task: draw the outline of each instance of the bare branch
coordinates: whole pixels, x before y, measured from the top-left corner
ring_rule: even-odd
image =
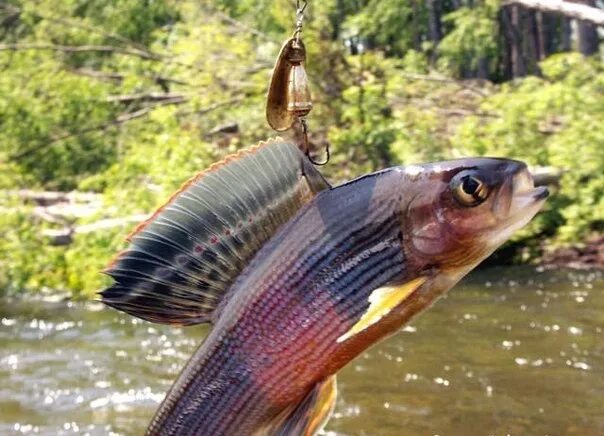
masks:
[[[69,69],[70,72],[77,75],[90,77],[102,80],[109,81],[119,81],[123,80],[125,76],[123,74],[114,72],[107,72],[96,70],[90,69],[80,68],[78,69]]]
[[[160,58],[164,56],[151,51],[146,47],[144,45],[134,41],[120,34],[109,32],[99,27],[85,24],[79,21],[44,14],[37,11],[28,11],[33,15],[41,19],[65,25],[71,28],[77,28],[100,35],[106,38],[114,40],[133,47],[137,50],[148,54],[152,58]],[[22,10],[16,7],[6,8],[14,13],[20,14]]]
[[[525,7],[542,11],[556,13],[572,18],[593,23],[599,26],[604,26],[604,10],[594,7],[588,6],[583,4],[560,0],[504,0],[502,6],[511,5],[520,5]]]
[[[99,194],[92,192],[84,192],[74,191],[70,192],[54,191],[38,191],[26,189],[22,189],[20,190],[4,190],[0,191],[1,195],[10,197],[15,196],[24,201],[29,201],[46,206],[64,202],[91,202],[100,201],[101,198]]]
[[[244,96],[238,96],[240,97],[235,97],[228,100],[222,102],[218,102],[206,107],[197,110],[184,112],[180,112],[175,115],[179,116],[202,115],[208,113],[223,107],[238,103],[244,100]]]
[[[66,25],[70,28],[77,28],[101,35],[109,39],[112,39],[134,47],[137,49],[159,57],[160,55],[152,53],[143,45],[116,33],[108,32],[98,27],[86,25],[78,21],[42,14],[37,11],[33,13],[40,18],[57,23]]]
[[[128,104],[134,102],[169,102],[172,104],[176,104],[183,102],[187,100],[186,96],[182,94],[166,93],[140,93],[138,94],[116,95],[107,96],[106,101],[109,102],[115,102],[124,103]]]
[[[59,45],[39,43],[22,43],[20,44],[14,43],[8,44],[0,44],[0,51],[38,50],[56,51],[68,53],[98,52],[107,53],[113,53],[139,57],[140,58],[150,60],[160,60],[164,58],[161,56],[144,51],[138,49],[104,45],[92,45],[70,46]]]
[[[475,116],[483,118],[500,118],[500,115],[490,112],[460,108],[442,108],[436,107],[435,110],[440,113],[444,114],[451,117],[456,116],[460,117]]]
[[[211,12],[218,16],[221,20],[230,24],[233,26],[251,34],[258,36],[266,40],[274,43],[279,44],[279,41],[275,39],[269,35],[257,29],[251,27],[233,18],[227,14],[219,10],[211,8]]]
[[[396,74],[411,80],[428,81],[443,83],[449,83],[454,84],[460,87],[468,90],[483,97],[489,95],[477,88],[468,84],[463,81],[447,77],[430,75],[425,75],[412,73],[400,72]]]
[[[77,75],[85,76],[107,81],[121,81],[129,74],[125,72],[107,72],[98,70],[82,68],[77,69],[69,69],[70,72]],[[157,84],[161,85],[165,83],[172,83],[185,86],[190,86],[189,82],[153,73],[147,73],[144,72],[140,73],[135,73],[151,80]]]
[[[146,214],[137,214],[119,218],[112,218],[104,219],[88,224],[76,226],[69,226],[59,229],[42,229],[42,235],[50,239],[50,245],[61,246],[68,245],[72,243],[75,234],[84,234],[111,229],[117,227],[121,227],[135,223],[142,222],[150,217]]]
[[[106,123],[93,126],[76,131],[57,136],[46,142],[42,142],[9,157],[10,160],[18,160],[38,151],[61,141],[86,134],[105,130],[111,127],[116,126],[135,119],[140,118],[148,114],[156,105],[152,106],[149,106],[133,112],[127,112],[120,115],[115,119]],[[171,102],[162,102],[161,105],[175,104]]]

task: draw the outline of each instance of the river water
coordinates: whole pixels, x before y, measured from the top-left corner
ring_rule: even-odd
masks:
[[[338,376],[339,392],[337,407],[325,433],[336,435],[604,435],[604,279],[602,273],[561,270],[540,272],[530,268],[487,269],[474,274],[397,335],[375,346],[347,366]],[[143,322],[99,305],[32,300],[0,302],[0,434],[141,434],[179,370],[208,331],[206,327],[172,328]]]

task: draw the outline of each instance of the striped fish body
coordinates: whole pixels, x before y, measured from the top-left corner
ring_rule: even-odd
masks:
[[[395,170],[362,178],[320,194],[274,236],[258,253],[233,286],[224,306],[217,310],[215,328],[190,361],[163,404],[150,429],[150,434],[187,434],[188,429],[203,429],[203,434],[253,434],[293,404],[298,404],[311,388],[334,373],[380,336],[388,333],[388,324],[374,331],[370,329],[349,341],[337,342],[367,310],[372,291],[388,283],[400,283],[410,280],[402,249],[401,204],[400,180],[403,175]]]

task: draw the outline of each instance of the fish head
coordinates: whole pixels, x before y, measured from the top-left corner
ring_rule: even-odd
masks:
[[[411,187],[402,203],[402,220],[405,250],[408,258],[420,264],[436,267],[442,270],[462,270],[466,272],[488,256],[517,230],[526,225],[540,209],[548,195],[546,187],[536,187],[526,165],[520,161],[496,158],[466,158],[456,160],[402,168],[406,185]]]

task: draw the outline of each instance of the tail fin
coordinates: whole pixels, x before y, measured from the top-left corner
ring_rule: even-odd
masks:
[[[276,139],[237,153],[212,166],[186,182],[150,219],[138,226],[128,239],[132,244],[116,257],[106,271],[116,282],[101,293],[102,301],[108,305],[149,321],[170,324],[188,325],[207,322],[224,294],[251,258],[272,235],[318,192],[330,186],[295,145]]]

